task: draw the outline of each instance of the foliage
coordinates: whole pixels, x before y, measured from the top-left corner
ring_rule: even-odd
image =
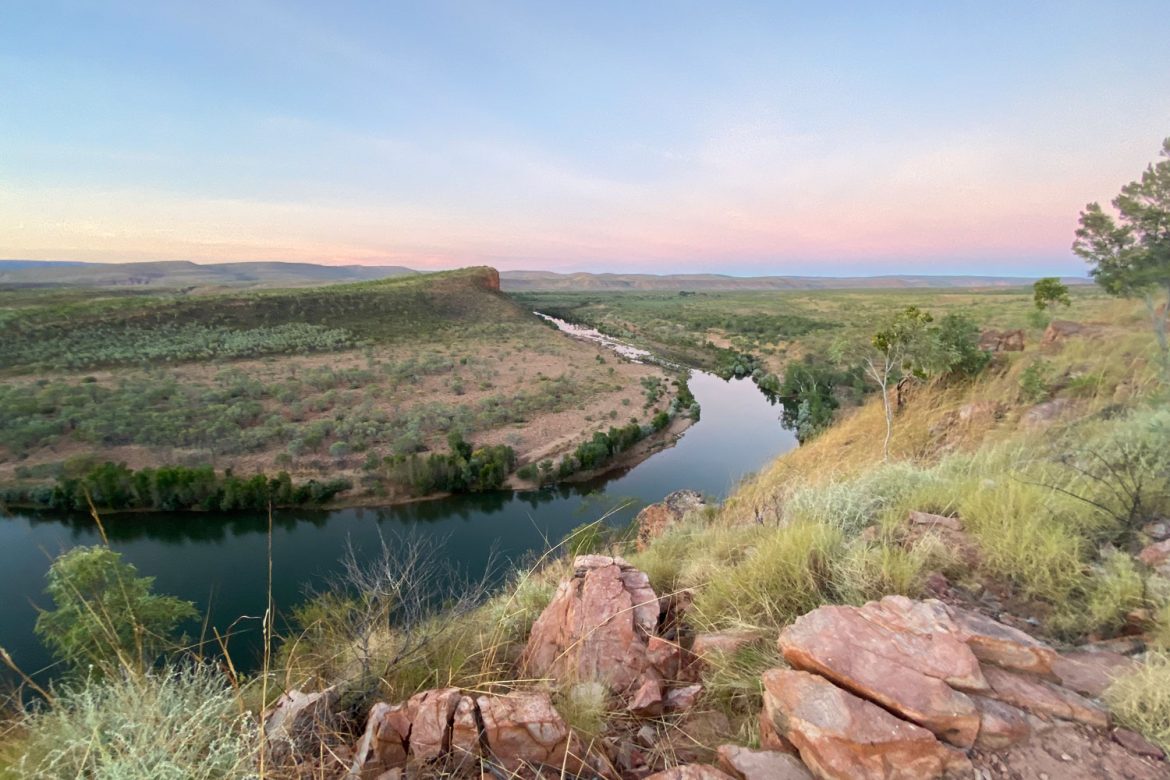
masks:
[[[1112,202],[1118,218],[1105,212],[1097,202],[1091,203],[1080,214],[1073,250],[1093,265],[1090,273],[1099,285],[1112,295],[1141,298],[1145,301],[1158,342],[1164,371],[1170,377],[1170,345],[1167,340],[1167,327],[1170,320],[1170,137],[1163,142],[1161,154],[1166,159],[1147,167],[1140,179],[1126,184]],[[1166,302],[1160,312],[1155,304],[1156,294],[1165,294]]]
[[[457,432],[449,434],[450,453],[433,453],[426,457],[415,455],[391,459],[390,478],[398,484],[408,485],[415,495],[427,495],[438,492],[478,492],[500,488],[515,465],[515,453],[510,446],[498,445],[476,449]]]
[[[1067,307],[1071,305],[1068,287],[1061,282],[1058,277],[1044,277],[1033,283],[1033,297],[1035,308],[1041,311],[1061,303]]]
[[[75,670],[111,675],[121,672],[141,672],[151,667],[160,654],[176,647],[175,630],[180,623],[198,616],[192,603],[152,593],[153,577],[138,577],[136,567],[122,561],[121,555],[105,547],[77,547],[59,556],[49,568],[46,592],[54,602],[54,609],[42,612],[36,622],[36,632],[54,655]]]
[[[1110,711],[1119,723],[1140,733],[1166,750],[1170,751],[1170,654],[1161,652],[1147,654],[1144,663],[1131,673],[1116,680],[1107,690],[1104,697]]]
[[[807,354],[802,361],[790,363],[786,368],[782,382],[771,375],[772,381],[759,381],[761,389],[766,391],[774,387],[773,394],[783,408],[781,420],[784,427],[794,430],[799,441],[803,443],[811,439],[830,424],[839,405],[839,393],[860,397],[864,381],[860,367],[842,369],[828,362]]]
[[[57,690],[52,706],[27,712],[18,724],[23,735],[18,745],[24,755],[8,770],[13,778],[89,778],[93,780],[137,780],[142,777],[163,780],[224,780],[254,777],[256,727],[249,717],[241,715],[234,693],[218,670],[207,666],[181,666],[145,675],[118,675],[102,681],[77,681]]]

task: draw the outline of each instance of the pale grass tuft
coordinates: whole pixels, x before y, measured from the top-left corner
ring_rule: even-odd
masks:
[[[1104,697],[1117,722],[1142,734],[1165,749],[1170,751],[1170,654],[1159,652],[1148,654],[1144,662],[1137,670],[1116,680],[1106,691]]]

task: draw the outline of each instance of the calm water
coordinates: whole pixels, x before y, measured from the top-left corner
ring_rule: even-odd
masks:
[[[418,535],[442,545],[441,552],[470,577],[480,576],[491,557],[518,562],[564,537],[572,528],[600,517],[608,508],[632,503],[609,518],[614,525],[628,523],[641,505],[658,501],[674,490],[691,487],[717,499],[726,496],[737,481],[796,444],[793,435],[778,424],[779,407],[772,406],[750,381],[724,381],[710,374],[693,371],[690,386],[702,408],[701,421],[691,427],[677,444],[630,469],[589,484],[535,491],[467,495],[397,507],[326,511],[292,510],[275,513],[273,538],[274,596],[278,611],[302,602],[305,590],[335,570],[349,543],[361,554],[374,555],[379,549],[379,536]],[[254,665],[260,614],[264,611],[266,566],[266,515],[155,513],[109,517],[106,524],[111,545],[144,574],[156,577],[156,589],[195,602],[221,632],[237,621],[232,655],[240,666]],[[51,661],[32,632],[37,606],[50,606],[43,593],[44,575],[53,556],[68,548],[101,541],[89,517],[19,514],[0,518],[0,643],[26,672],[41,669]]]

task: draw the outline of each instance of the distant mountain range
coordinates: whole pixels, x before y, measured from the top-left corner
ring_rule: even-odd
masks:
[[[285,287],[376,280],[420,272],[400,266],[332,266],[307,263],[255,262],[200,264],[184,261],[121,263],[101,263],[13,260],[0,260],[0,286],[38,287],[57,286],[145,286],[165,288],[218,286]],[[543,271],[505,271],[500,274],[503,291],[722,291],[757,290],[1008,287],[1030,284],[1035,278],[1016,277],[912,274],[859,277],[781,276],[742,277],[719,274],[665,274],[559,273]],[[1065,278],[1066,284],[1088,283],[1084,278]]]

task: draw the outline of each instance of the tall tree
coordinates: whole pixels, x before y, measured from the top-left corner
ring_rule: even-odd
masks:
[[[1170,319],[1170,138],[1166,138],[1161,151],[1162,161],[1148,166],[1139,180],[1126,184],[1111,203],[1117,215],[1106,213],[1097,202],[1091,203],[1081,212],[1073,250],[1092,264],[1091,275],[1108,293],[1118,296],[1142,298],[1150,315],[1158,345],[1164,375],[1170,379],[1170,349],[1167,342],[1167,326]],[[1166,300],[1159,304],[1162,295]]]

